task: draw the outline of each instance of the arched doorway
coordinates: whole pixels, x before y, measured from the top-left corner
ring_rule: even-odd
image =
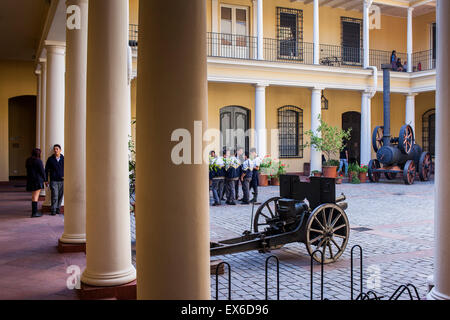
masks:
[[[243,147],[245,151],[249,151],[250,145],[250,138],[248,134],[248,130],[250,125],[250,110],[240,106],[228,106],[220,109],[220,119],[221,141],[221,149],[230,148],[234,150],[238,147]]]
[[[20,96],[18,97],[10,98],[8,102],[9,104],[8,110],[9,114],[8,124],[9,126],[9,175],[11,178],[26,177],[25,161],[31,154],[32,149],[35,148],[36,142],[36,96]]]
[[[429,110],[423,114],[422,119],[422,146],[424,151],[426,151],[430,152],[433,157],[435,156],[435,109],[431,109]]]
[[[351,111],[353,112],[347,112],[342,114],[342,129],[345,130],[351,129],[351,139],[347,144],[349,155],[349,162],[352,163],[356,162],[360,164],[360,155],[361,133],[361,114],[358,112]]]

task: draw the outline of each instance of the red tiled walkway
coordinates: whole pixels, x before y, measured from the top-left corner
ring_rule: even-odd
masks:
[[[63,231],[63,220],[61,216],[54,217],[46,215],[41,218],[31,219],[31,197],[29,193],[24,192],[23,182],[14,182],[7,185],[0,185],[0,299],[40,300],[77,299],[76,292],[67,288],[66,283],[68,276],[66,272],[68,266],[77,265],[83,270],[85,263],[85,253],[67,254],[58,254],[57,249],[57,242]]]

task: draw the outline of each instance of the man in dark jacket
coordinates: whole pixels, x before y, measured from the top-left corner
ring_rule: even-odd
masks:
[[[46,183],[48,187],[48,178],[50,177],[51,205],[51,215],[53,216],[60,213],[60,209],[64,193],[64,157],[61,153],[61,145],[55,145],[53,149],[54,153],[51,157],[49,157],[46,163],[45,169],[46,179]]]

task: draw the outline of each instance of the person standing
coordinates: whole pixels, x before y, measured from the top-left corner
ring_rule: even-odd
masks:
[[[238,147],[236,151],[235,155],[241,166],[244,161],[244,150],[242,147]],[[238,200],[239,198],[239,188],[240,180],[238,179],[235,183],[235,199]]]
[[[249,152],[245,152],[244,159],[242,166],[241,182],[242,182],[243,195],[242,204],[250,204],[249,199],[250,184],[252,180],[253,176],[253,166],[254,168],[253,162],[250,158]]]
[[[32,213],[31,218],[37,218],[42,216],[42,214],[38,212],[38,201],[41,189],[44,189],[45,173],[44,167],[41,158],[41,150],[37,148],[33,149],[31,157],[26,160],[27,179],[27,183],[26,188],[27,192],[32,192]]]
[[[231,151],[227,150],[227,157],[225,160],[225,171],[226,169],[225,178],[225,186],[227,199],[226,203],[230,205],[236,205],[235,187],[236,180],[239,180],[240,174],[240,164],[237,158],[233,156],[228,158]]]
[[[210,176],[212,180],[212,190],[213,194],[214,202],[213,206],[221,206],[221,196],[223,192],[225,180],[225,165],[223,157],[218,157],[213,160],[211,165]]]
[[[348,174],[348,165],[349,155],[348,151],[347,144],[348,143],[344,142],[344,146],[342,150],[340,152],[340,166],[338,172],[341,172],[344,166],[345,166],[345,176],[349,175]]]
[[[46,185],[49,186],[48,177],[50,177],[51,205],[51,215],[53,216],[60,213],[60,209],[64,193],[64,157],[61,153],[61,146],[57,144],[53,148],[54,154],[48,158],[45,168]]]
[[[252,148],[250,151],[250,157],[253,163],[252,179],[250,183],[250,188],[253,189],[254,195],[253,199],[249,201],[252,202],[257,203],[258,191],[259,182],[260,166],[262,162],[262,159],[257,155],[256,148]]]

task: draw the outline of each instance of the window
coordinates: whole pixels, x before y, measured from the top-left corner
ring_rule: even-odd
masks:
[[[247,8],[243,7],[225,6],[225,5],[221,7],[221,25],[222,41],[222,45],[232,46],[233,45],[243,47],[247,47],[248,25],[248,12]]]
[[[301,10],[292,9],[277,7],[277,28],[278,50],[279,59],[302,59],[303,54],[302,50],[303,38],[303,11]]]
[[[435,156],[435,109],[431,109],[429,110],[423,114],[422,119],[422,146],[424,151],[430,152],[433,157]]]
[[[437,43],[437,34],[436,23],[432,23],[432,57],[433,61],[436,61],[436,57]]]
[[[362,34],[362,20],[358,19],[345,17],[341,17],[342,37],[342,58],[344,63],[357,64],[361,64],[361,56]]]
[[[278,118],[279,140],[279,150],[280,158],[303,158],[303,110],[294,106],[285,106],[278,109]]]

